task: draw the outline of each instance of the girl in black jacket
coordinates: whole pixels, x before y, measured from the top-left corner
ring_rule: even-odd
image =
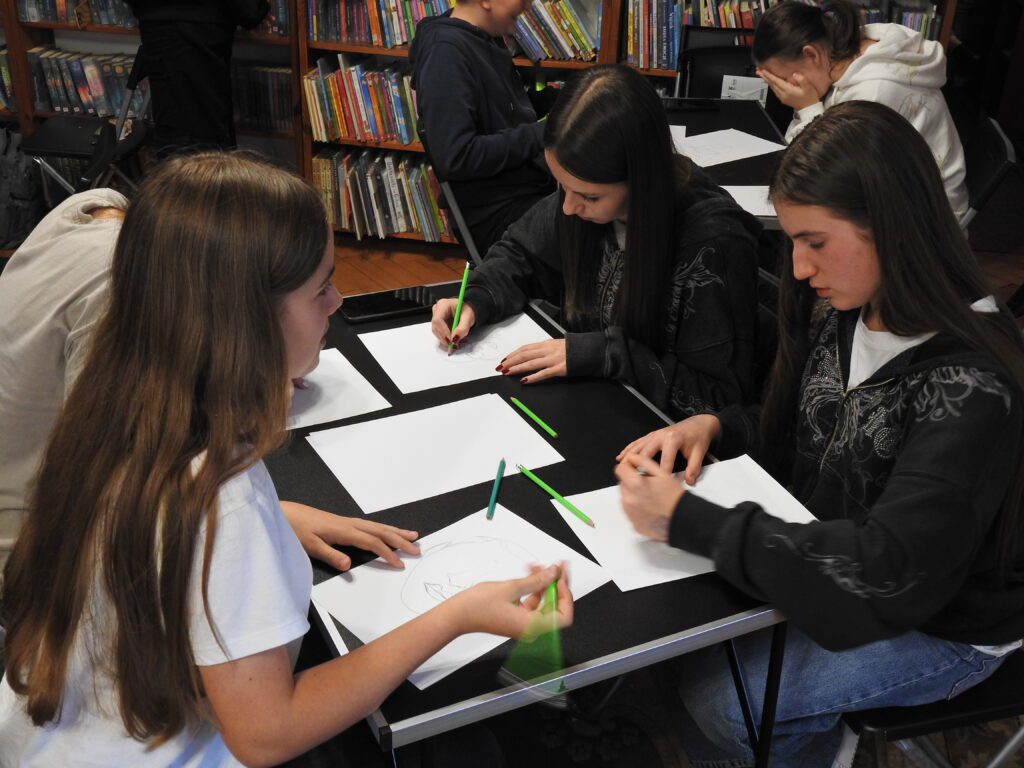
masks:
[[[854,101],[834,107],[799,136],[785,153],[771,186],[772,199],[792,246],[780,294],[779,348],[763,408],[733,408],[694,417],[635,441],[618,457],[623,506],[639,532],[714,559],[718,573],[740,589],[779,608],[791,622],[778,709],[773,766],[829,765],[844,735],[840,718],[845,711],[925,703],[955,696],[989,676],[1024,637],[1024,542],[1021,535],[1024,355],[1021,333],[1008,309],[993,299],[950,207],[928,145],[907,121],[883,105]],[[745,765],[750,759],[722,651],[713,649],[691,666],[683,685],[688,749],[694,766]],[[713,442],[721,459],[750,451],[820,520],[806,525],[783,523],[750,502],[725,510],[683,490],[669,472],[678,450],[687,462],[686,477],[693,482]],[[748,680],[756,689],[766,667],[768,639],[755,633],[739,643]]]
[[[489,324],[521,311],[531,297],[560,304],[567,337],[534,344],[509,352],[501,371],[531,384],[554,376],[600,376],[629,382],[659,407],[678,417],[749,400],[753,396],[757,266],[756,251],[760,225],[686,157],[675,154],[665,112],[653,88],[635,71],[621,65],[592,67],[564,90],[547,118],[544,139],[546,161],[560,187],[513,224],[470,277],[455,342],[464,340],[474,324]],[[434,305],[433,330],[441,344],[449,344],[455,301],[445,299]]]

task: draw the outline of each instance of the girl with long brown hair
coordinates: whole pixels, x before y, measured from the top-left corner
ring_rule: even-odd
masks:
[[[112,260],[109,306],[93,338],[91,352],[53,430],[31,496],[25,523],[5,572],[2,610],[8,646],[4,680],[0,685],[0,765],[169,765],[276,764],[325,740],[367,714],[419,664],[460,633],[482,631],[518,637],[538,604],[538,592],[557,575],[555,568],[540,569],[525,579],[475,586],[372,644],[295,676],[292,669],[298,642],[308,629],[306,617],[312,581],[309,560],[288,524],[261,458],[283,441],[292,380],[315,368],[332,312],[342,303],[332,284],[333,244],[322,203],[313,189],[293,175],[241,155],[209,154],[171,160],[147,178],[128,209]],[[558,619],[571,621],[571,597],[560,574]]]

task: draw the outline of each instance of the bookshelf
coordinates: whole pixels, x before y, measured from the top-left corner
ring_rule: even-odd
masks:
[[[376,57],[381,61],[400,61],[408,57],[408,45],[392,47],[310,39],[310,5],[318,0],[288,0],[290,30],[288,36],[238,31],[234,59],[261,63],[265,57],[269,66],[287,66],[290,70],[290,98],[291,130],[259,130],[238,126],[237,133],[240,138],[253,138],[291,144],[288,151],[298,172],[313,181],[313,158],[324,148],[361,147],[422,155],[423,147],[417,141],[407,145],[389,141],[366,141],[355,139],[338,139],[328,142],[314,142],[310,119],[303,103],[303,76],[316,67],[317,58],[333,54],[346,53]],[[18,0],[0,0],[0,32],[4,36],[16,110],[0,110],[0,121],[16,121],[22,133],[30,134],[41,122],[60,113],[33,109],[30,71],[27,53],[31,47],[55,44],[56,36],[104,37],[131,47],[138,38],[137,30],[103,24],[85,24],[20,20],[17,11]],[[630,3],[655,3],[659,0],[580,0],[589,3],[599,3],[600,11],[596,37],[597,55],[590,61],[575,59],[547,59],[541,61],[541,67],[556,77],[599,64],[627,61],[626,34],[629,22]],[[944,45],[948,45],[957,0],[934,0],[943,19],[938,40]],[[662,67],[637,68],[642,74],[655,78],[673,78],[676,70]],[[526,58],[518,57],[513,61],[520,68],[533,68],[535,63]],[[423,239],[415,233],[400,233],[393,236],[399,239]],[[455,242],[449,237],[443,237],[442,242]],[[862,0],[872,4],[880,0]]]

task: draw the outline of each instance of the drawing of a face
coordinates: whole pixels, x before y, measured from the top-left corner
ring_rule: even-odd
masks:
[[[518,578],[529,574],[529,564],[537,561],[532,554],[515,543],[488,537],[478,536],[460,541],[440,544],[423,551],[417,564],[408,574],[401,593],[401,599],[407,608],[417,614],[424,613],[443,601],[480,582]]]
[[[499,360],[501,356],[498,353],[498,348],[497,343],[486,339],[480,340],[475,340],[470,336],[467,340],[460,345],[458,353],[448,359],[454,362],[465,362],[471,360]]]

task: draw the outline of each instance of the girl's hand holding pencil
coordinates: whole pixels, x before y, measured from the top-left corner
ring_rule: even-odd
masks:
[[[573,598],[569,588],[565,562],[544,567],[531,566],[531,574],[523,578],[497,582],[483,582],[463,591],[446,602],[455,613],[453,618],[460,633],[485,632],[516,639],[529,635],[536,627],[543,612],[547,626],[552,623],[551,608],[543,599],[553,582],[556,589],[554,612],[554,623],[559,629],[571,625],[573,618]]]
[[[458,324],[453,335],[451,327],[457,304],[457,299],[446,298],[438,300],[433,306],[431,325],[431,330],[441,345],[446,346],[453,343],[455,350],[464,341],[475,323],[475,313],[471,305],[464,302],[461,309]]]

